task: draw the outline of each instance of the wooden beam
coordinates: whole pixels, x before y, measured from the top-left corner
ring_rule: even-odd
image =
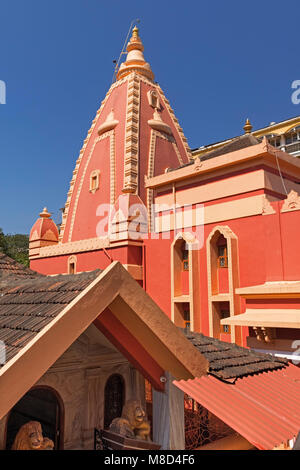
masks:
[[[140,371],[143,376],[148,379],[155,389],[160,390],[164,390],[164,384],[160,381],[160,377],[164,375],[164,371],[138,341],[114,315],[108,308],[94,321],[95,325],[107,338],[129,361],[136,369]]]

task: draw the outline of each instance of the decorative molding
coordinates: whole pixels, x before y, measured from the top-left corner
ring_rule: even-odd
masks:
[[[173,144],[172,145],[176,154],[180,165],[183,165],[184,163],[182,159],[181,155],[177,146],[176,141],[175,141],[171,143]]]
[[[125,132],[125,146],[124,153],[125,157],[124,162],[124,177],[123,192],[137,193],[138,185],[138,169],[139,161],[138,163],[139,149],[139,121],[140,99],[140,83],[139,76],[134,73],[129,75],[128,84],[126,113]]]
[[[193,233],[185,231],[183,232],[179,232],[174,239],[171,245],[172,246],[174,246],[177,241],[180,240],[184,240],[187,244],[192,245],[193,249],[196,249],[197,245],[198,247],[199,242]]]
[[[43,258],[47,258],[49,257],[67,255],[75,253],[77,254],[83,252],[100,250],[104,248],[110,248],[110,247],[134,245],[135,246],[140,246],[140,242],[124,240],[120,241],[121,242],[111,244],[108,237],[103,238],[94,238],[83,240],[64,243],[55,244],[55,245],[41,247],[35,255],[36,256],[31,256],[31,259]]]
[[[264,151],[269,152],[271,146],[270,145],[267,138],[265,137],[267,136],[263,136],[262,142],[261,142],[263,150],[266,150]]]
[[[158,131],[163,132],[166,134],[171,135],[173,134],[171,128],[167,123],[163,122],[161,115],[158,112],[156,108],[154,111],[153,118],[149,120],[148,121],[149,126],[153,129]]]
[[[284,201],[281,211],[282,213],[287,212],[298,210],[300,210],[300,197],[298,193],[296,191],[292,190],[291,190],[287,197]]]
[[[75,253],[98,250],[109,246],[109,242],[108,237],[103,238],[95,238],[65,243],[60,243],[55,245],[43,247],[39,250],[39,258],[45,258],[53,256],[58,256]]]
[[[151,177],[150,178],[154,176],[154,161],[155,157],[156,141],[156,132],[151,129],[150,136],[149,152],[148,161],[148,172],[147,177]],[[149,232],[152,232],[153,227],[151,226],[153,225],[152,214],[153,196],[154,194],[152,189],[148,188],[147,187],[146,193],[147,191],[147,204],[148,218],[148,222]]]
[[[264,195],[262,201],[262,215],[270,215],[276,213],[276,212],[272,206],[269,200],[266,195]]]
[[[119,121],[114,119],[114,110],[112,109],[110,113],[108,115],[105,121],[102,125],[99,126],[98,131],[98,135],[102,135],[104,133],[115,128],[119,122]]]
[[[207,242],[210,242],[215,233],[218,232],[224,236],[224,238],[229,239],[236,239],[237,241],[237,237],[234,233],[230,228],[231,227],[227,226],[220,225],[215,227],[214,228],[210,233],[207,239]]]
[[[203,164],[202,163],[199,157],[196,157],[194,161],[194,165],[193,170],[196,172],[200,171]]]
[[[115,130],[114,130],[110,137],[110,202],[111,206],[115,204],[116,196],[116,164],[115,143]]]

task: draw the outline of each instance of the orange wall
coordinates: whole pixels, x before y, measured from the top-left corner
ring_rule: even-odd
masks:
[[[222,224],[230,227],[232,231],[238,236],[239,261],[240,287],[261,284],[265,282],[267,274],[266,267],[266,246],[271,250],[272,243],[265,232],[267,220],[275,216],[271,215],[269,216],[257,216],[227,221]],[[171,292],[171,273],[170,268],[171,244],[173,240],[173,234],[171,233],[171,240],[145,240],[147,257],[146,255],[147,291],[166,313],[170,316],[171,304],[170,300]],[[220,223],[204,225],[204,245],[199,251],[199,262],[200,272],[199,281],[201,292],[201,313],[197,312],[201,316],[202,332],[207,335],[209,334],[208,306],[208,290],[207,267],[206,240],[214,227]],[[228,291],[228,277],[224,273],[224,278],[220,279],[222,287],[222,291]],[[241,298],[241,311],[245,311],[245,300]],[[243,334],[245,344],[245,338],[249,331],[246,328]],[[226,269],[221,270],[225,273]],[[199,323],[196,319],[195,324]]]
[[[170,248],[171,240],[150,240],[145,240],[145,250],[146,254],[145,258],[146,270],[146,291],[166,314],[171,318],[171,250]]]
[[[216,225],[227,225],[238,238],[239,278],[240,287],[263,284],[267,281],[288,280],[300,280],[300,252],[298,238],[300,227],[300,211],[281,213],[282,201],[271,203],[276,213],[269,215],[260,215],[225,221],[223,223],[207,224],[204,228],[204,244],[198,252],[199,260],[199,281],[201,296],[200,310],[196,312],[195,325],[200,324],[199,317],[201,316],[202,333],[209,335],[207,261],[206,242],[207,238]],[[168,316],[171,317],[171,245],[173,238],[172,232],[170,239],[149,239],[144,241],[145,249],[145,286],[146,290]],[[77,254],[77,271],[87,271],[99,268],[104,269],[111,262],[102,250],[98,251]],[[46,274],[54,274],[67,272],[68,255],[31,261],[31,268]],[[142,264],[142,247],[130,246],[128,247],[118,247],[107,250],[113,260],[118,260],[124,264]],[[255,305],[260,308],[276,308],[277,303],[264,302]],[[280,307],[295,308],[296,304],[288,300],[284,303],[280,303]],[[227,281],[225,277],[219,280],[224,292],[227,287]],[[241,312],[244,312],[246,307],[245,300],[241,298]],[[243,329],[243,344],[248,333],[248,329]],[[187,283],[183,274],[183,284],[187,291]]]
[[[111,261],[106,255],[103,250],[99,251],[94,251],[74,254],[77,258],[76,272],[96,270],[94,269],[104,269],[109,265]],[[35,270],[43,274],[51,274],[68,273],[68,261],[69,255],[65,255],[63,256],[33,260],[30,264],[31,269]],[[109,249],[107,249],[107,252],[113,261],[119,260],[122,264],[133,264],[142,265],[142,248],[137,246],[131,246],[129,250],[128,247],[120,247]]]
[[[228,268],[219,268],[218,271],[218,279],[219,289],[219,293],[228,293],[229,291],[228,272]]]
[[[280,221],[281,237],[283,252],[283,272],[285,280],[300,280],[300,251],[299,242],[300,220],[300,210],[297,211],[288,212],[284,213],[280,213]]]

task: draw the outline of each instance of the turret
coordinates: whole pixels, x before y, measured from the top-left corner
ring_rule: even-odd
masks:
[[[29,240],[29,258],[32,259],[39,256],[41,246],[42,247],[57,244],[59,235],[58,229],[46,207],[45,207],[41,213],[39,214],[40,216],[36,221],[31,230]]]

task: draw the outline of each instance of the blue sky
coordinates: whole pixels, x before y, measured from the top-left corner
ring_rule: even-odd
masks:
[[[0,5],[0,79],[6,83],[6,105],[0,104],[0,225],[6,233],[28,233],[42,208],[47,205],[56,222],[60,222],[59,209],[64,206],[76,159],[92,120],[111,83],[113,72],[113,60],[118,57],[132,19],[141,18],[140,32],[145,48],[145,57],[151,64],[155,77],[165,92],[192,148],[240,134],[245,120],[248,116],[256,128],[300,114],[300,105],[293,105],[291,99],[291,83],[300,78],[299,59],[299,30],[300,0],[281,2],[274,0],[244,2],[227,0],[203,1],[153,0],[149,2],[142,0],[50,0],[7,0]]]

